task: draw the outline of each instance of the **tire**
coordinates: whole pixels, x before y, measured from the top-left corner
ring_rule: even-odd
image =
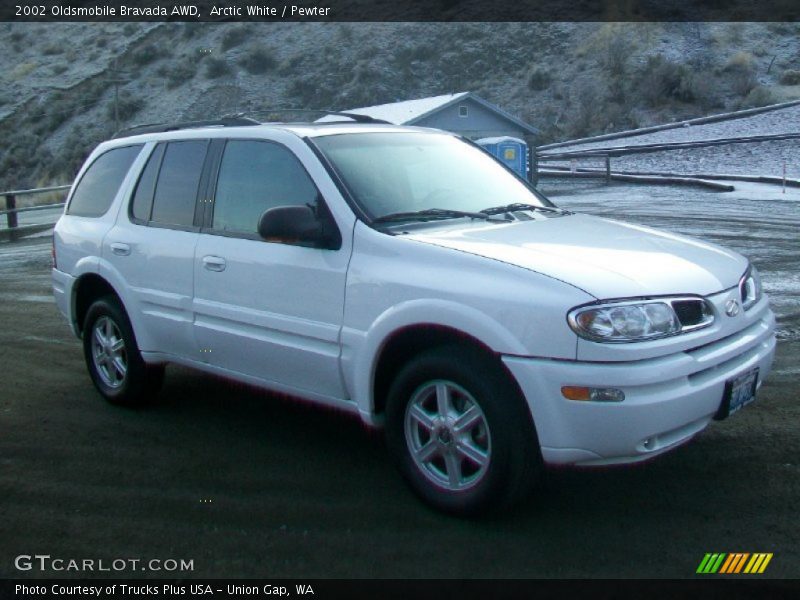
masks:
[[[164,374],[164,365],[148,366],[142,358],[129,319],[117,298],[113,296],[105,296],[94,302],[90,307],[85,318],[82,337],[83,341],[84,355],[89,373],[95,386],[102,396],[112,404],[131,407],[146,405],[154,399],[163,382]]]
[[[498,361],[479,351],[454,345],[430,350],[415,357],[400,370],[390,387],[386,410],[386,439],[389,450],[402,474],[417,495],[434,508],[459,516],[473,516],[510,507],[525,497],[541,472],[541,455],[535,428],[523,398]]]

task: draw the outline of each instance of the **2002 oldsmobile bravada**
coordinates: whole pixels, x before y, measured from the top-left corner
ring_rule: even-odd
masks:
[[[245,120],[144,129],[100,144],[80,171],[54,235],[53,289],[59,307],[83,343],[88,370],[97,389],[111,402],[129,405],[149,400],[161,384],[166,363],[178,363],[355,412],[368,424],[384,425],[388,445],[410,487],[429,504],[452,513],[473,514],[521,499],[544,464],[596,465],[637,462],[671,450],[750,402],[770,369],[775,349],[774,320],[756,270],[742,256],[720,247],[673,234],[561,210],[483,151],[450,133],[376,123],[262,124]]]

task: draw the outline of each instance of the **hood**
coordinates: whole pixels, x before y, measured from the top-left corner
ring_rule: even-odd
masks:
[[[576,286],[599,299],[680,294],[708,295],[737,285],[748,264],[747,260],[739,254],[709,243],[645,227],[579,214],[500,224],[478,221],[456,227],[444,222],[438,227],[414,231],[407,236],[418,241],[465,252],[529,269]]]

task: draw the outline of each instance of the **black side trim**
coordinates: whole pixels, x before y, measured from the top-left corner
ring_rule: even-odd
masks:
[[[204,164],[199,186],[199,193],[195,210],[194,225],[202,230],[210,226],[213,213],[213,199],[215,196],[216,184],[222,156],[227,139],[215,138],[211,140]]]

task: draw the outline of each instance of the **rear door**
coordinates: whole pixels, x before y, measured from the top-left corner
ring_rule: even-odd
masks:
[[[327,210],[319,188],[295,153],[281,142],[251,139],[233,140],[226,142],[211,182],[205,227],[200,235],[195,254],[195,332],[204,359],[215,366],[297,389],[336,398],[346,397],[339,370],[339,336],[343,311],[346,270],[350,254],[351,236],[345,234],[342,246],[337,251],[261,239],[256,230],[261,213],[272,207],[290,205],[309,205],[319,211]],[[300,151],[306,147],[297,139]]]
[[[105,235],[114,225],[116,212],[111,209],[116,203],[118,197],[128,195],[136,173],[130,173],[131,168],[143,150],[144,144],[135,144],[113,148],[100,154],[86,167],[73,191],[64,215],[55,226],[54,237],[58,259],[58,268],[62,271],[76,275],[75,268],[82,261],[90,257],[102,256],[102,241]],[[67,309],[65,303],[61,308]]]
[[[198,211],[201,177],[210,146],[209,140],[193,139],[160,143],[155,146],[139,179],[128,207],[119,217],[116,225],[104,239],[104,255],[126,283],[129,291],[128,309],[136,325],[140,350],[158,352],[197,360],[199,355],[192,328],[193,261],[200,228],[195,215]]]

